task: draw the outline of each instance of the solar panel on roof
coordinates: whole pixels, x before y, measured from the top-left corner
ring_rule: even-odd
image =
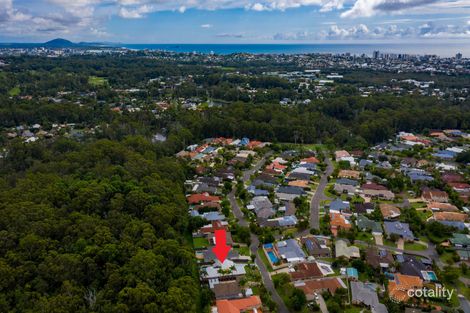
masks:
[[[308,239],[309,240],[306,240],[305,244],[308,250],[309,250],[313,251],[314,247],[312,241]]]

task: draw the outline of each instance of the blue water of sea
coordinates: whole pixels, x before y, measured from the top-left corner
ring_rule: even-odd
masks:
[[[349,53],[352,55],[372,55],[373,51],[378,50],[382,53],[407,54],[417,54],[422,55],[429,54],[433,54],[445,57],[452,56],[459,52],[464,54],[464,58],[470,56],[470,44],[369,44],[122,44],[121,46],[129,49],[142,50],[155,50],[190,53],[194,52],[207,54],[212,53],[224,55],[236,53],[265,54],[292,54],[323,53],[340,54]]]

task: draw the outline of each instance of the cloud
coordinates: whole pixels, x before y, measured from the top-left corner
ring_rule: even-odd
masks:
[[[203,24],[199,26],[202,28],[207,28],[205,29],[210,28],[211,28],[214,26],[211,24]]]
[[[393,24],[384,26],[383,25],[372,27],[362,24],[350,26],[331,25],[329,28],[314,32],[305,31],[277,33],[271,37],[273,40],[286,41],[292,41],[345,40],[392,40],[411,39],[415,40],[424,39],[463,39],[470,38],[470,25],[464,22],[462,25],[449,25],[437,24],[433,22],[429,22],[416,26],[406,26]]]
[[[217,34],[216,37],[223,38],[244,38],[245,36],[244,34],[238,33],[220,33],[222,34]]]
[[[131,9],[129,9],[125,7],[121,7],[119,11],[119,16],[123,18],[130,19],[135,19],[142,18],[148,13],[152,11],[151,7],[147,5],[142,6]]]
[[[431,7],[435,4],[439,6],[446,5],[444,6],[463,7],[470,5],[470,1],[466,0],[457,0],[459,1],[452,0],[448,1],[438,0],[356,0],[353,6],[348,10],[342,13],[341,17],[357,18],[358,17],[370,17],[378,14],[401,13],[411,9],[427,7]]]

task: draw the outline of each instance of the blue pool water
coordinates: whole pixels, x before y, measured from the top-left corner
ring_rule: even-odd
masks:
[[[267,243],[269,244],[264,244],[264,248],[267,249],[272,249],[273,248],[273,244],[271,243]]]
[[[273,264],[277,263],[279,259],[278,259],[274,253],[275,252],[270,251],[268,252],[267,253],[270,259]]]
[[[437,277],[435,273],[432,271],[428,271],[427,274],[429,277],[431,281],[437,281]]]

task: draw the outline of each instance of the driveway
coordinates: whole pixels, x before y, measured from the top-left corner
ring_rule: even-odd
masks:
[[[320,307],[321,312],[324,313],[328,313],[328,310],[325,302],[321,294],[318,295],[318,300],[316,300],[317,303]]]

